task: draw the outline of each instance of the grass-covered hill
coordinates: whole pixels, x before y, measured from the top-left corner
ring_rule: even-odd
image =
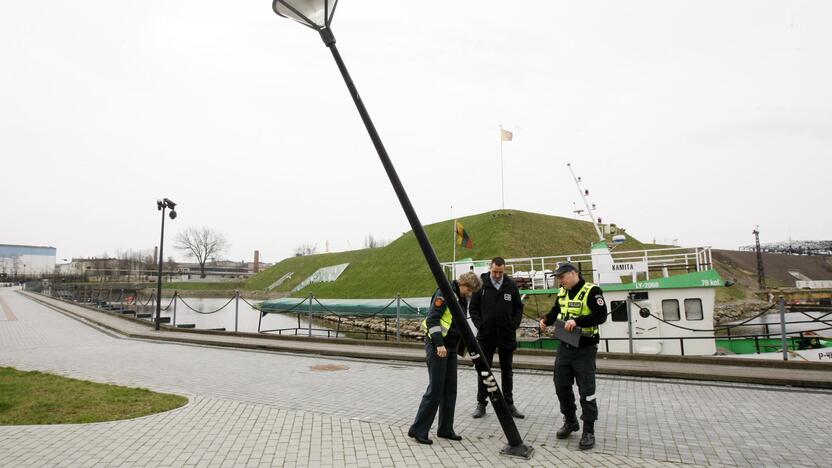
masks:
[[[264,289],[288,272],[294,272],[293,277],[275,290],[289,291],[319,268],[349,262],[349,266],[335,282],[314,284],[295,294],[301,296],[311,293],[323,298],[393,298],[397,292],[406,297],[430,296],[435,288],[435,283],[412,232],[408,232],[386,246],[381,248],[304,256],[288,258],[248,280],[244,289]],[[588,253],[591,242],[598,239],[591,222],[514,210],[498,210],[459,219],[473,240],[473,249],[458,249],[457,258],[489,259],[497,255],[510,258],[582,253]],[[425,226],[425,230],[441,262],[452,261],[453,219]],[[628,237],[621,250],[640,249],[646,247],[640,241]]]

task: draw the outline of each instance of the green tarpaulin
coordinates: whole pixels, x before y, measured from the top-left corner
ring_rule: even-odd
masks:
[[[389,299],[321,299],[313,298],[312,303],[312,315],[332,315],[346,317],[397,317],[397,304],[395,298]],[[264,313],[276,313],[309,314],[309,297],[304,298],[286,298],[267,300],[259,304],[259,309]],[[400,318],[425,318],[430,301],[429,296],[421,298],[401,298],[399,305]]]

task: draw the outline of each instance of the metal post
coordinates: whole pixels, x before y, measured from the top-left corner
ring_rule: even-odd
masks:
[[[262,332],[261,331],[262,318],[264,314],[262,311],[259,311],[258,326],[258,333]]]
[[[309,296],[308,317],[308,336],[311,337],[312,335],[312,305],[314,296],[311,292]]]
[[[632,297],[628,294],[626,302],[626,307],[628,326],[628,336],[629,350],[629,354],[633,354],[634,351],[633,346],[633,329],[631,309]]]
[[[322,28],[319,32],[324,43],[330,50],[372,141],[384,168],[432,273],[458,327],[463,341],[468,349],[479,376],[492,391],[488,391],[491,402],[508,442],[507,446],[502,449],[502,453],[530,458],[534,448],[525,444],[509,411],[508,406],[488,364],[482,356],[482,351],[466,320],[465,315],[439,262],[435,252],[416,213],[358,92],[335,45],[335,39],[330,28]]]
[[[781,294],[779,301],[780,320],[781,326],[781,337],[783,353],[783,360],[788,360],[788,351],[786,334],[785,317],[785,301],[783,296]]]
[[[238,321],[239,305],[240,293],[238,289],[235,294],[235,324],[234,331],[238,333]]]
[[[156,313],[155,316],[155,330],[160,330],[161,298],[162,280],[161,282],[163,263],[163,251],[164,233],[165,217],[166,205],[163,205],[161,212],[162,212],[161,232],[159,250],[159,263],[157,281]]]
[[[178,299],[178,291],[175,290],[174,292],[173,305],[173,310],[172,325],[175,329],[176,325],[177,303]]]
[[[400,307],[401,297],[400,293],[397,293],[396,300],[396,342],[400,344],[400,331],[401,333],[400,324]]]

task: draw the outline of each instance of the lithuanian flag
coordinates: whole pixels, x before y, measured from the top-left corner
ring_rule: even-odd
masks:
[[[466,248],[473,248],[473,242],[469,235],[465,230],[462,224],[457,221],[456,224],[456,244]]]

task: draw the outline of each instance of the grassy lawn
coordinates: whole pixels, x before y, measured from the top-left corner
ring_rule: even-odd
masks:
[[[312,292],[323,298],[393,298],[398,291],[405,297],[431,296],[436,286],[413,233],[408,232],[382,248],[315,255],[285,259],[269,269],[249,279],[245,289],[263,289],[288,272],[294,272],[293,277],[278,287],[275,291],[289,291],[319,268],[349,262],[349,266],[336,282],[315,284],[293,295],[304,296]],[[473,238],[473,249],[459,249],[456,258],[488,259],[498,255],[509,258],[581,253],[589,253],[590,241],[596,237],[591,222],[513,210],[500,210],[458,219]],[[449,220],[424,226],[426,231],[440,261],[451,261],[453,254],[453,221]],[[620,250],[643,249],[643,244],[630,236]]]
[[[78,380],[40,372],[25,372],[6,367],[0,367],[0,425],[15,425],[85,423],[126,419],[162,412],[182,406],[188,402],[187,398],[176,395],[156,393],[145,389],[124,387]]]

